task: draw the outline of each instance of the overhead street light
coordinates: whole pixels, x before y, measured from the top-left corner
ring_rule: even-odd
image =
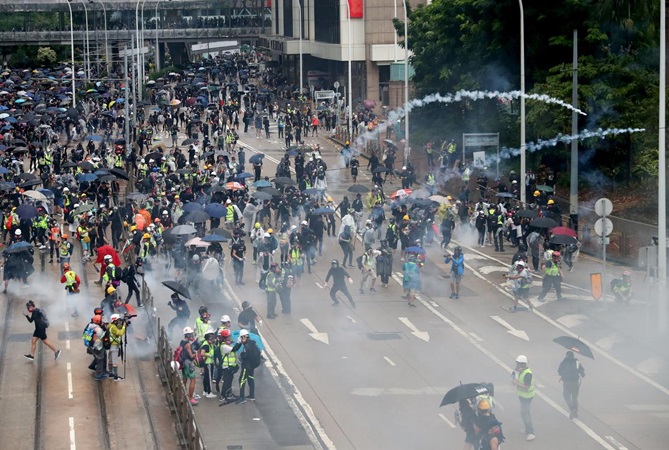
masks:
[[[404,33],[405,43],[404,47],[405,53],[404,69],[405,105],[405,164],[408,164],[411,150],[410,148],[409,129],[409,64],[408,41],[408,17],[406,0],[403,1],[404,11]]]
[[[155,20],[156,42],[156,47],[155,52],[156,70],[159,71],[161,70],[160,58],[159,43],[159,26],[158,7],[161,1],[162,0],[158,0],[155,7]],[[167,0],[170,1],[172,0]]]
[[[104,22],[105,40],[105,53],[107,69],[108,75],[111,71],[111,60],[109,52],[108,35],[107,16],[106,12],[106,8],[102,0],[97,0],[102,7],[103,11]],[[94,0],[89,0],[89,3],[94,3]]]
[[[352,125],[352,117],[353,113],[352,104],[352,50],[351,19],[351,15],[350,0],[346,0],[347,9],[348,29],[348,88],[347,86],[348,94],[347,104],[348,108],[348,125],[349,141],[352,141],[353,134]]]
[[[522,0],[518,0],[520,9],[520,87],[521,91],[520,108],[520,119],[521,123],[520,136],[520,191],[520,199],[521,205],[526,205],[526,121],[525,98],[525,62],[524,39],[524,10]]]
[[[87,9],[86,4],[84,0],[80,0],[84,8],[85,14],[85,37],[84,41],[85,59],[86,81],[89,82],[90,78],[90,58],[89,35],[89,25]]]
[[[302,45],[303,37],[302,33],[303,19],[302,7],[301,2],[303,0],[297,0],[296,3],[298,7],[299,13],[299,65],[299,96],[303,95],[302,94],[303,84],[303,49]]]
[[[67,3],[70,14],[71,49],[72,69],[71,67],[72,81],[72,106],[76,107],[76,82],[75,74],[76,76],[75,55],[74,49],[73,18],[73,12],[71,6],[71,0],[67,0],[66,4]]]

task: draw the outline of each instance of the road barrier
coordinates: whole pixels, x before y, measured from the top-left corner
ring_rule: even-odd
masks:
[[[171,412],[175,417],[175,427],[181,448],[185,450],[206,450],[207,447],[202,436],[195,414],[191,405],[182,379],[180,370],[174,370],[171,365],[173,353],[167,333],[155,311],[153,297],[147,283],[143,279],[141,289],[142,302],[147,310],[149,334],[155,338],[156,344],[155,358],[160,378],[165,388],[166,399]]]

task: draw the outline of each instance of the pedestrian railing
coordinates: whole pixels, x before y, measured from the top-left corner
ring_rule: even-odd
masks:
[[[175,427],[181,448],[188,450],[206,450],[207,447],[202,436],[195,414],[191,405],[182,379],[180,370],[173,370],[172,365],[173,351],[166,331],[154,309],[154,299],[146,282],[142,281],[141,291],[142,300],[149,317],[149,324],[156,339],[156,361],[160,378],[165,388],[166,399],[171,412],[175,417]]]

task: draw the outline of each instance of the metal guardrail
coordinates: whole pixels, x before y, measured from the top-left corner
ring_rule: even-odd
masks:
[[[201,433],[195,414],[191,405],[179,370],[175,371],[171,366],[173,355],[173,350],[170,345],[169,338],[165,329],[161,324],[161,320],[155,313],[153,297],[147,283],[143,279],[141,289],[141,297],[149,318],[149,324],[156,339],[156,351],[155,356],[160,378],[165,388],[165,395],[171,412],[175,417],[175,426],[180,446],[185,450],[206,450],[207,448]]]

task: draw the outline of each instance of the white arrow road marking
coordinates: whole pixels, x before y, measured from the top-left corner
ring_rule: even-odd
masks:
[[[580,325],[584,321],[588,319],[588,317],[584,315],[576,314],[571,315],[565,315],[555,320],[568,328],[572,328]]]
[[[508,267],[500,266],[484,266],[480,268],[479,267],[479,272],[486,275],[495,272],[501,272],[508,273],[509,270]]]
[[[429,342],[430,337],[428,332],[423,332],[419,331],[415,325],[406,317],[398,317],[398,319],[410,329],[412,333],[411,334],[420,339],[426,342]]]
[[[389,365],[393,366],[397,366],[396,365],[389,357],[385,356],[384,355],[384,359]]]
[[[456,428],[455,424],[444,415],[445,414],[439,413],[438,416],[444,421],[452,428]]]
[[[310,332],[310,336],[314,339],[327,345],[329,345],[329,341],[327,333],[323,332],[319,332],[310,320],[306,318],[300,319],[300,320]]]
[[[525,331],[515,329],[515,328],[499,316],[490,316],[490,318],[506,328],[508,333],[514,336],[524,340],[529,341],[529,337]]]
[[[610,442],[619,450],[627,450],[629,449],[615,439],[613,436],[605,436],[606,439]]]
[[[651,374],[658,374],[663,364],[661,358],[657,357],[653,357],[645,360],[641,362],[636,366],[637,370],[644,373],[648,375]]]
[[[620,335],[616,334],[611,334],[597,341],[595,344],[599,347],[605,350],[610,350],[615,344],[625,341]]]
[[[318,283],[314,283],[321,289],[323,289],[323,286],[320,284]]]

